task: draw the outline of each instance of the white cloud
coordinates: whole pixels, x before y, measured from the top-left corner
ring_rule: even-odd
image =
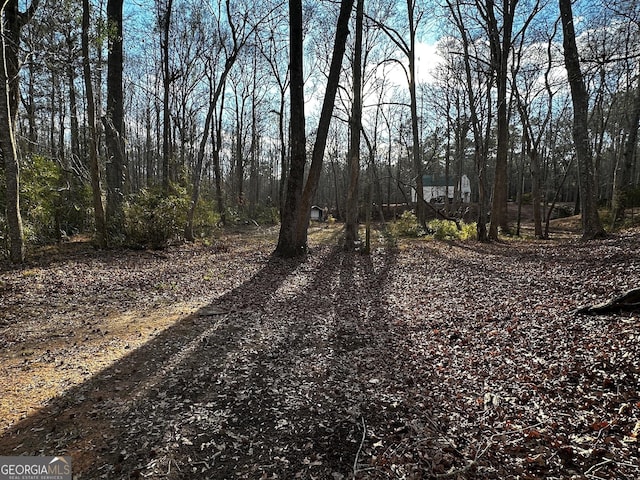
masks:
[[[423,42],[416,42],[416,75],[417,83],[430,83],[434,81],[434,72],[437,66],[443,61],[442,57],[438,53],[436,45]],[[404,70],[400,65],[391,63],[384,75],[391,79],[392,83],[399,86],[407,86],[407,81]],[[398,51],[396,58],[406,67],[408,63],[406,56]]]
[[[438,65],[443,61],[442,57],[438,53],[436,45],[422,42],[418,42],[416,45],[416,75],[418,83],[430,83],[434,81],[433,73]]]

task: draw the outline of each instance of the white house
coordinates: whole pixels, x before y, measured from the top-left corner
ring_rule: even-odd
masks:
[[[423,190],[424,200],[427,202],[442,200],[447,196],[450,202],[454,200],[455,184],[455,178],[446,179],[445,176],[437,175],[423,175]],[[460,199],[464,203],[470,203],[471,199],[471,188],[470,181],[467,175],[462,175],[458,184]],[[413,202],[417,202],[417,196],[414,188],[412,192],[412,198]]]

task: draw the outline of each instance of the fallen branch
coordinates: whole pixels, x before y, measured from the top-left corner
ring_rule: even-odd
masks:
[[[624,311],[640,311],[640,288],[636,288],[628,291],[613,299],[603,303],[590,306],[581,307],[575,310],[574,313],[583,314],[593,314],[610,313]]]
[[[366,424],[363,416],[361,416],[362,426],[363,430],[362,437],[359,447],[354,460],[353,470],[354,478],[356,478],[357,470],[358,459],[362,449],[366,436]]]

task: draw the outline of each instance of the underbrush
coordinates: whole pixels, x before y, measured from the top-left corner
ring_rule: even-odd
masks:
[[[186,191],[174,188],[174,193],[166,195],[159,189],[143,189],[128,199],[124,206],[125,222],[125,243],[131,246],[143,248],[161,248],[173,241],[180,239],[185,227],[189,202]]]
[[[427,223],[426,229],[422,228],[413,212],[406,211],[397,221],[390,224],[388,228],[388,233],[390,237],[400,238],[404,237],[413,238],[425,237],[430,239],[441,240],[463,240],[461,241],[473,240],[477,238],[477,230],[476,223],[467,223],[459,221],[460,229],[455,221],[436,219],[432,220]]]

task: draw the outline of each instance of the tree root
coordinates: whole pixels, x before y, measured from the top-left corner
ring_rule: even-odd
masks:
[[[575,310],[574,313],[583,314],[592,314],[613,313],[623,311],[640,311],[640,288],[636,288],[628,291],[617,297],[606,302],[590,306],[581,307]]]

